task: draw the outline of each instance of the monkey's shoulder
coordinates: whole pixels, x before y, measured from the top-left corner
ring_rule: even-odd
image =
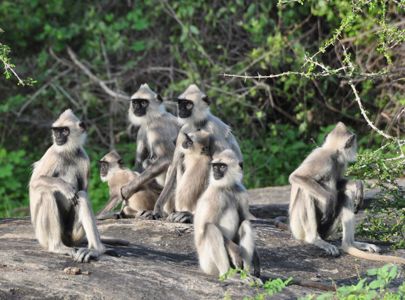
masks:
[[[337,151],[332,151],[334,150],[327,149],[320,147],[318,147],[312,151],[304,161],[303,163],[306,164],[321,164],[325,165],[333,163],[335,163],[337,159]]]
[[[214,135],[218,138],[219,137],[227,138],[232,135],[231,128],[220,119],[217,117],[211,114],[209,114],[206,125],[205,126],[207,131],[211,132]]]

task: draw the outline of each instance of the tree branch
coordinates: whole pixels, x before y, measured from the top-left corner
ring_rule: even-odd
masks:
[[[112,90],[107,86],[105,82],[93,74],[83,63],[79,61],[76,55],[70,47],[68,47],[67,51],[69,55],[69,56],[75,65],[84,73],[94,82],[98,84],[102,89],[105,92],[110,96],[119,99],[126,100],[130,100],[130,97],[124,94],[119,93]]]

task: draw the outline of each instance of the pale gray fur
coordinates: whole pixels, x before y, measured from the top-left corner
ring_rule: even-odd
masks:
[[[239,145],[232,132],[231,128],[210,112],[208,103],[202,99],[207,96],[194,84],[191,84],[178,98],[193,101],[194,105],[191,116],[187,118],[177,118],[183,124],[178,137],[200,130],[206,131],[212,136],[213,144],[211,147],[212,153],[219,153],[227,149],[231,149],[235,152],[240,163],[244,160]],[[161,216],[171,213],[170,209],[174,207],[174,197],[173,193],[177,180],[176,172],[183,163],[183,156],[181,152],[181,148],[182,140],[178,138],[174,155],[171,165],[168,170],[167,175],[168,179],[163,190],[158,199],[155,206],[154,213]]]
[[[356,161],[357,147],[355,135],[349,131],[343,123],[339,122],[327,137],[323,145],[315,149],[290,176],[289,180],[292,186],[289,209],[290,221],[290,228],[295,238],[317,246],[334,256],[338,255],[339,251],[337,247],[325,241],[322,237],[326,238],[333,233],[341,221],[343,229],[342,250],[354,256],[371,260],[397,262],[404,263],[405,259],[389,256],[384,256],[365,252],[360,250],[366,250],[370,252],[380,252],[379,248],[373,244],[361,243],[354,240],[355,221],[354,214],[354,204],[361,201],[363,194],[361,183],[353,181],[347,181],[344,175],[348,162]],[[330,220],[326,224],[324,220]],[[341,181],[345,183],[340,186]]]
[[[131,102],[128,113],[130,122],[139,128],[137,139],[137,153],[136,158],[137,164],[146,167],[137,179],[132,181],[122,188],[122,194],[127,199],[141,188],[145,184],[154,179],[155,179],[160,186],[164,186],[167,169],[172,159],[175,148],[175,143],[180,127],[180,125],[174,116],[166,112],[163,105],[158,99],[158,95],[150,89],[147,84],[143,84],[135,94],[130,99],[140,98],[149,100],[149,105],[145,115],[140,117],[136,116],[133,112],[133,107]]]
[[[32,223],[34,227],[36,237],[43,248],[51,252],[70,255],[77,261],[88,262],[92,258],[96,258],[106,251],[101,241],[87,193],[90,161],[83,147],[85,139],[85,131],[79,125],[80,121],[70,109],[62,113],[53,125],[55,127],[69,127],[70,131],[67,143],[59,146],[54,143],[39,161],[35,163],[29,186],[30,207]],[[89,248],[81,248],[75,250],[74,246],[78,246],[87,238]]]
[[[239,163],[239,159],[233,151],[228,149],[214,156],[212,163],[220,162],[228,165],[228,169],[225,175],[222,179],[216,180],[213,176],[212,169],[210,178],[209,185],[198,201],[194,219],[194,238],[201,268],[205,273],[213,275],[222,275],[227,272],[231,266],[231,262],[236,267],[242,267],[249,271],[253,271],[257,277],[260,273],[260,266],[253,261],[255,257],[255,239],[253,230],[249,220],[251,216],[249,212],[248,203],[248,196],[246,190],[242,184],[242,171]],[[252,269],[254,264],[255,270]],[[231,259],[229,261],[228,254]]]

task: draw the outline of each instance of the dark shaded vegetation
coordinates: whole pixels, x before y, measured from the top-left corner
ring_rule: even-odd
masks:
[[[370,149],[367,170],[360,165],[354,174],[360,178],[370,178],[370,170],[378,158],[387,170],[386,157],[399,157],[403,141],[394,142],[390,149],[379,156],[370,154],[387,142],[369,127],[362,116],[349,82],[354,84],[371,121],[379,128],[396,138],[404,138],[405,101],[403,80],[404,70],[404,1],[282,1],[113,1],[23,0],[19,1],[5,0],[0,2],[0,59],[4,64],[4,57],[10,57],[20,78],[34,78],[21,84],[10,72],[0,83],[0,198],[0,216],[14,216],[28,213],[23,209],[28,203],[27,187],[31,164],[39,159],[50,143],[50,125],[62,110],[70,107],[89,125],[88,150],[92,163],[90,195],[96,210],[107,200],[107,188],[99,179],[96,161],[110,149],[117,148],[127,165],[133,165],[135,150],[135,129],[127,130],[127,98],[145,81],[165,98],[169,107],[174,107],[170,100],[178,95],[191,83],[197,83],[213,101],[212,111],[231,125],[241,145],[245,161],[245,182],[248,188],[286,184],[291,171],[295,169],[307,153],[322,142],[325,135],[336,122],[341,120],[353,128],[359,136],[360,152]],[[289,71],[299,72],[262,80],[226,77],[222,74],[278,74]],[[404,220],[403,202],[396,206],[399,220]],[[394,174],[403,175],[404,159],[394,160],[396,166],[403,167]],[[9,54],[5,44],[13,50]],[[77,61],[83,64],[84,69],[78,66]]]

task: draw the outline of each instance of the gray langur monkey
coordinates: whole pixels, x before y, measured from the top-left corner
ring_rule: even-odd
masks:
[[[83,147],[87,133],[84,125],[69,108],[62,113],[52,126],[53,143],[40,160],[35,163],[29,185],[30,210],[32,223],[34,227],[36,237],[42,247],[51,252],[68,255],[80,262],[87,262],[92,258],[96,258],[105,252],[105,248],[101,241],[87,193],[90,163],[89,159]],[[86,237],[88,242],[88,248],[75,249]]]
[[[348,162],[356,161],[357,149],[356,136],[346,128],[347,127],[340,121],[328,135],[323,145],[315,149],[288,178],[292,186],[289,210],[290,228],[294,238],[301,240],[319,247],[334,256],[340,255],[338,248],[324,240],[333,233],[341,221],[343,231],[342,244],[342,250],[353,256],[369,260],[405,263],[405,258],[368,253],[362,250],[373,252],[380,252],[379,248],[373,244],[358,242],[354,240],[355,222],[355,205],[363,199],[363,186],[361,181],[348,181],[344,176]]]
[[[249,220],[253,217],[249,212],[248,197],[245,187],[242,184],[243,173],[240,164],[239,158],[232,150],[228,149],[218,154],[214,155],[211,164],[211,171],[209,181],[209,185],[197,203],[194,219],[194,240],[198,255],[200,267],[205,273],[213,275],[222,275],[226,273],[231,266],[239,268],[243,268],[251,272],[256,276],[260,276],[260,264],[255,245],[255,237],[253,229]]]
[[[139,128],[137,138],[136,164],[143,167],[144,171],[134,180],[122,187],[121,192],[123,199],[128,199],[145,184],[154,179],[162,188],[165,183],[166,173],[174,154],[177,136],[180,129],[180,125],[174,116],[166,112],[160,96],[151,90],[147,84],[143,84],[134,95],[132,95],[128,114],[130,122]]]
[[[192,222],[192,217],[195,212],[197,201],[207,186],[211,156],[211,149],[210,147],[212,140],[210,135],[207,131],[201,130],[187,134],[185,133],[179,133],[183,136],[177,138],[183,140],[181,144],[181,152],[184,156],[182,165],[178,165],[174,202],[174,208],[166,208],[166,210],[172,212],[168,217],[169,221],[186,223],[188,222]],[[166,204],[170,205],[170,201]]]
[[[121,198],[121,187],[133,180],[136,180],[139,175],[139,173],[131,171],[130,169],[124,167],[121,156],[114,150],[105,155],[99,162],[100,168],[100,177],[102,181],[108,183],[110,199],[103,210],[98,214],[97,219],[103,219],[110,218],[109,212],[124,200]],[[145,183],[139,191],[135,193],[128,199],[124,201],[121,209],[118,214],[113,214],[112,217],[121,218],[148,217],[148,211],[150,216],[160,191],[155,181]]]
[[[176,185],[176,173],[178,169],[183,163],[183,155],[181,151],[182,137],[184,133],[188,134],[200,130],[204,130],[211,134],[213,140],[212,153],[218,153],[224,150],[229,149],[234,150],[238,159],[242,164],[243,158],[239,146],[229,126],[224,123],[210,112],[209,107],[210,102],[207,96],[193,83],[177,98],[178,112],[178,119],[183,125],[180,131],[179,138],[177,141],[175,153],[171,164],[167,173],[167,181],[163,190],[158,199],[155,206],[154,213],[157,217],[166,215],[168,212],[164,210],[165,204],[169,201],[173,201],[175,187]]]

